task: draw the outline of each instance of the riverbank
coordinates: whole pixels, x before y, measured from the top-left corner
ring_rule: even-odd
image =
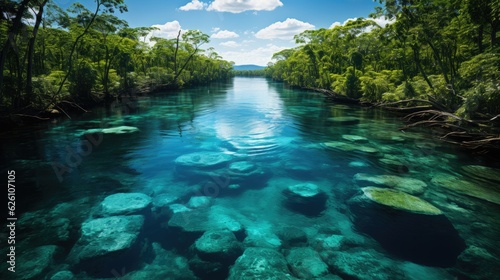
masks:
[[[355,104],[363,106],[383,108],[400,116],[408,124],[398,129],[401,130],[408,130],[417,127],[424,127],[429,128],[438,139],[445,142],[453,144],[476,155],[485,155],[495,157],[500,155],[500,115],[490,119],[482,120],[467,120],[448,112],[442,111],[442,107],[435,103],[427,100],[404,100],[399,102],[387,103],[372,103],[351,98],[345,96],[336,92],[319,88],[303,88],[323,94],[329,101],[350,104]],[[412,106],[403,106],[408,104]]]
[[[103,106],[113,107],[122,105],[133,101],[141,97],[145,97],[163,91],[173,91],[180,90],[180,87],[170,84],[147,84],[128,89],[119,91],[116,95],[110,96],[113,98],[106,100],[106,95],[102,92],[96,92],[92,93],[92,97],[85,100],[73,100],[69,98],[56,104],[49,109],[39,109],[28,107],[23,108],[12,111],[5,109],[0,111],[0,126],[5,130],[9,130],[17,128],[20,126],[26,126],[38,124],[45,122],[57,121],[59,119],[66,118],[71,119],[72,117],[87,113],[96,107]],[[195,84],[192,88],[199,86]]]

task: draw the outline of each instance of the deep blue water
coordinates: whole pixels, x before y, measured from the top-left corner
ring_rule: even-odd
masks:
[[[172,225],[173,208],[201,212],[219,221],[227,219],[241,226],[241,230],[235,233],[242,251],[252,247],[273,249],[288,262],[285,275],[306,279],[306,269],[292,260],[297,248],[310,248],[320,256],[305,267],[329,267],[318,279],[405,279],[454,279],[458,276],[493,275],[499,270],[492,265],[500,256],[500,222],[498,168],[477,173],[470,166],[497,167],[479,157],[472,157],[422,131],[398,131],[404,124],[399,117],[380,110],[330,103],[319,94],[295,89],[261,78],[236,78],[229,82],[129,100],[106,108],[98,108],[78,118],[1,133],[1,171],[16,170],[16,251],[18,270],[15,275],[2,269],[9,279],[23,279],[21,274],[41,268],[31,279],[49,279],[58,272],[71,273],[78,279],[113,278],[127,274],[132,279],[190,279],[194,276],[207,279],[225,278],[229,274],[239,280],[234,260],[220,264],[211,275],[214,260],[197,261],[195,242],[205,230],[210,230],[210,222],[200,233],[184,232]],[[357,222],[351,201],[362,194],[361,187],[394,188],[393,182],[401,178],[413,178],[424,184],[417,189],[411,182],[397,188],[428,202],[440,210],[465,244],[463,248],[440,249],[440,254],[413,253],[419,250],[405,244],[422,242],[438,248],[443,240],[452,239],[453,231],[444,233],[444,239],[434,239],[432,233],[439,231],[438,227],[428,229],[421,235],[406,238],[406,227],[424,228],[429,222],[409,216],[394,229],[380,237],[355,226]],[[142,215],[145,220],[130,248],[80,262],[71,259],[90,241],[82,240],[82,224],[106,216],[100,212],[104,198],[117,193],[143,193],[154,201],[144,209],[129,214]],[[303,183],[314,184],[327,201],[291,198],[286,188]],[[471,246],[487,252],[472,261],[455,261],[458,254]],[[387,216],[375,214],[370,222],[376,232],[393,226]],[[192,154],[194,161],[211,154],[206,166],[178,163],[183,156]],[[40,253],[51,262],[38,261],[34,249],[47,245],[57,245],[56,252]],[[123,134],[102,133],[102,129],[126,126],[130,130]],[[285,233],[295,231],[306,237],[297,243],[290,241]],[[206,204],[195,206],[192,197],[208,196]],[[374,182],[373,176],[392,175],[385,183]],[[395,246],[388,244],[394,231],[401,238]],[[2,249],[9,233],[6,229],[2,236]],[[333,239],[340,240],[338,245],[324,245]],[[279,269],[272,266],[262,268],[264,277],[267,270]],[[103,265],[97,270],[92,270],[95,261]],[[368,183],[359,176],[373,178]],[[22,265],[30,259],[32,267]],[[165,196],[171,200],[161,204]],[[471,264],[481,268],[470,270]],[[442,263],[442,258],[452,258]]]

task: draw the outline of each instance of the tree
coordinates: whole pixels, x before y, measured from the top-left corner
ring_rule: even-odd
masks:
[[[88,10],[82,5],[78,3],[73,4],[72,12],[79,14],[76,19],[78,23],[83,25],[83,30],[76,38],[72,46],[68,59],[68,67],[67,72],[63,80],[62,80],[56,95],[59,95],[62,90],[67,79],[71,73],[73,65],[73,56],[77,47],[81,41],[88,32],[102,8],[104,13],[113,13],[116,8],[121,12],[127,11],[127,8],[123,0],[95,0],[96,4],[96,8],[93,13]]]
[[[27,67],[26,74],[26,98],[28,101],[32,99],[33,91],[33,84],[32,80],[33,74],[33,59],[36,39],[40,25],[41,24],[45,6],[49,0],[39,0],[37,1],[33,1],[35,6],[31,7],[32,11],[36,14],[34,28],[33,26],[32,35],[30,39],[29,38],[28,49]]]
[[[19,3],[11,1],[3,0],[0,2],[2,6],[6,8],[2,15],[6,21],[7,25],[8,35],[4,38],[4,42],[2,44],[2,49],[0,53],[0,101],[3,97],[4,83],[4,76],[3,71],[5,64],[7,58],[10,52],[13,51],[18,54],[18,49],[16,43],[16,37],[20,31],[22,27],[23,23],[22,22],[23,16],[27,11],[30,0],[23,0]],[[12,103],[17,103],[16,100]],[[19,98],[14,98],[17,100]],[[19,104],[12,104],[17,105]]]
[[[172,83],[176,84],[180,75],[181,75],[187,65],[191,60],[193,56],[197,54],[200,46],[204,44],[209,42],[209,35],[205,34],[198,30],[189,30],[183,34],[182,33],[182,38],[185,44],[184,47],[188,53],[188,57],[184,61],[184,62],[180,68],[177,66],[180,65],[178,52],[180,45],[179,38],[181,35],[181,31],[180,29],[176,39],[176,47],[174,55],[174,71],[175,75]]]

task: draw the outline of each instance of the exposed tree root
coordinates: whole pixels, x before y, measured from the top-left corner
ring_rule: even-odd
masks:
[[[34,118],[40,120],[47,121],[45,120],[50,120],[50,118],[45,118],[34,115],[22,114],[12,114],[11,116],[21,117],[30,118]]]
[[[478,154],[486,154],[491,152],[500,153],[500,136],[489,132],[494,125],[494,122],[500,117],[496,116],[487,120],[476,121],[464,119],[451,113],[437,110],[422,110],[407,115],[403,118],[410,123],[400,129],[407,129],[420,126],[421,127],[438,128],[441,134],[440,139],[449,143],[456,144],[463,148],[470,150]]]
[[[328,90],[319,88],[311,88],[307,87],[305,89],[317,92],[324,94],[327,98],[334,101],[338,101],[343,103],[360,104],[360,100],[358,99],[351,98],[333,91]]]
[[[89,111],[87,110],[86,110],[80,106],[76,103],[68,101],[63,101],[65,100],[61,101],[61,103],[69,104],[69,105],[73,107],[78,108],[84,112],[86,113]]]

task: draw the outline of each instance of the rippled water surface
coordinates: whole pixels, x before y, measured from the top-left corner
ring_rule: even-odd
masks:
[[[16,274],[8,272],[4,261],[2,271],[10,279],[97,279],[127,276],[133,279],[455,279],[493,279],[499,275],[500,239],[500,173],[495,163],[467,155],[420,131],[398,131],[403,124],[398,117],[379,110],[330,103],[319,94],[293,89],[262,78],[234,78],[231,82],[130,100],[91,112],[71,120],[1,134],[1,170],[16,170]],[[375,201],[380,190],[393,194]],[[5,244],[9,232],[5,229],[2,240]]]

